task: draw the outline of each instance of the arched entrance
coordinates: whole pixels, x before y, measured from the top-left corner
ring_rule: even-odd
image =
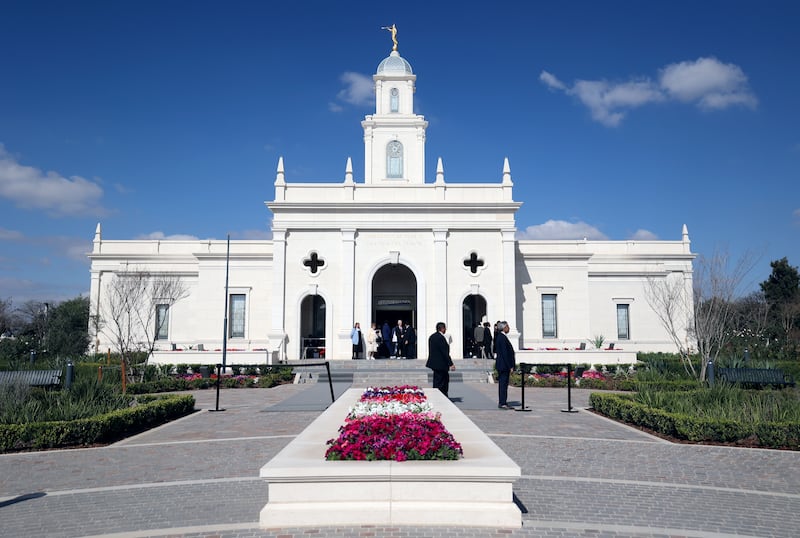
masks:
[[[462,304],[462,327],[463,355],[465,359],[474,356],[481,357],[481,356],[475,345],[474,332],[477,323],[482,322],[487,313],[487,304],[485,299],[480,295],[468,295],[464,300]]]
[[[326,313],[326,303],[323,297],[319,295],[308,295],[303,300],[301,304],[300,315],[300,328],[301,358],[324,358],[326,354],[326,333],[325,329]]]
[[[417,319],[417,281],[415,275],[407,266],[400,264],[387,264],[378,270],[372,280],[372,319],[381,327],[385,321],[392,327],[396,325],[398,320],[403,320],[404,324],[409,324],[418,330]],[[383,355],[379,349],[379,357]]]

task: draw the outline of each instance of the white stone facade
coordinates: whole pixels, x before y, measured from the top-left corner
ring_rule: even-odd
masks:
[[[399,317],[413,324],[418,334],[417,357],[427,357],[427,338],[439,320],[446,322],[453,339],[451,350],[454,358],[469,356],[464,337],[480,319],[510,321],[513,341],[521,348],[575,348],[598,333],[627,350],[675,351],[675,347],[648,304],[645,294],[648,278],[682,279],[690,295],[693,256],[685,227],[680,241],[533,241],[516,239],[515,214],[521,203],[514,200],[510,168],[507,159],[497,181],[479,184],[446,184],[441,160],[433,183],[424,177],[426,120],[412,111],[416,78],[407,62],[394,52],[379,65],[375,75],[376,111],[364,119],[365,179],[356,183],[349,160],[340,183],[287,183],[281,158],[278,164],[273,201],[266,203],[273,215],[272,241],[230,241],[228,295],[235,296],[238,305],[235,335],[229,322],[226,348],[250,352],[267,350],[272,359],[298,359],[310,343],[329,359],[351,359],[350,331],[356,321],[366,331],[372,321],[394,325]],[[206,348],[211,351],[190,362],[219,363],[225,302],[226,241],[105,240],[98,225],[90,258],[92,315],[102,315],[108,282],[120,271],[144,269],[152,273],[179,275],[189,287],[190,295],[171,306],[164,339],[158,341],[158,350]],[[114,345],[103,331],[95,343],[101,351]],[[161,352],[158,361],[186,362]]]

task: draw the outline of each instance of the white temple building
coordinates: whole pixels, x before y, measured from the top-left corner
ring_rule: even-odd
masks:
[[[349,158],[341,182],[295,183],[285,176],[283,159],[278,160],[273,199],[265,204],[272,213],[272,240],[231,240],[228,254],[226,240],[161,241],[157,240],[107,240],[98,225],[91,254],[91,314],[103,318],[109,283],[120,273],[136,270],[180,276],[189,294],[170,306],[150,304],[163,324],[158,333],[156,361],[218,363],[223,339],[224,303],[228,302],[227,349],[283,360],[310,356],[308,348],[328,359],[352,359],[351,329],[357,321],[365,331],[371,322],[395,324],[399,318],[416,327],[418,335],[417,357],[427,357],[427,338],[439,320],[447,323],[453,359],[470,355],[466,339],[478,321],[508,320],[512,328],[511,341],[521,350],[592,348],[591,338],[598,334],[625,351],[676,351],[676,347],[645,298],[649,279],[676,279],[691,298],[693,254],[685,225],[678,241],[518,240],[515,214],[524,201],[516,200],[508,158],[497,176],[484,183],[447,183],[440,158],[431,181],[425,178],[427,120],[413,111],[416,78],[409,63],[395,50],[379,64],[374,75],[376,111],[363,119],[365,178],[354,178]],[[115,349],[110,333],[101,329],[94,344],[98,350]],[[173,350],[191,351],[192,357],[171,357]],[[257,362],[228,356],[228,362]],[[225,299],[226,257],[229,277]]]

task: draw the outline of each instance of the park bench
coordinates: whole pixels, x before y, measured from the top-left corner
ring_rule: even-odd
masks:
[[[778,387],[795,386],[795,382],[792,376],[778,369],[752,368],[718,368],[716,374],[719,379],[725,382],[757,387],[772,386]]]
[[[20,371],[0,371],[0,385],[18,383],[38,387],[57,387],[61,385],[62,370],[24,370]]]

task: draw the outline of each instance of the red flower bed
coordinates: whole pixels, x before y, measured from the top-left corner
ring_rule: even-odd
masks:
[[[340,434],[338,438],[329,440],[325,456],[329,460],[454,460],[463,456],[463,451],[461,446],[446,429],[439,419],[439,414],[406,412],[387,416],[377,415],[368,415],[346,421],[339,429]],[[413,386],[370,388],[361,396],[361,401],[382,402],[420,403],[427,400],[422,390]]]

